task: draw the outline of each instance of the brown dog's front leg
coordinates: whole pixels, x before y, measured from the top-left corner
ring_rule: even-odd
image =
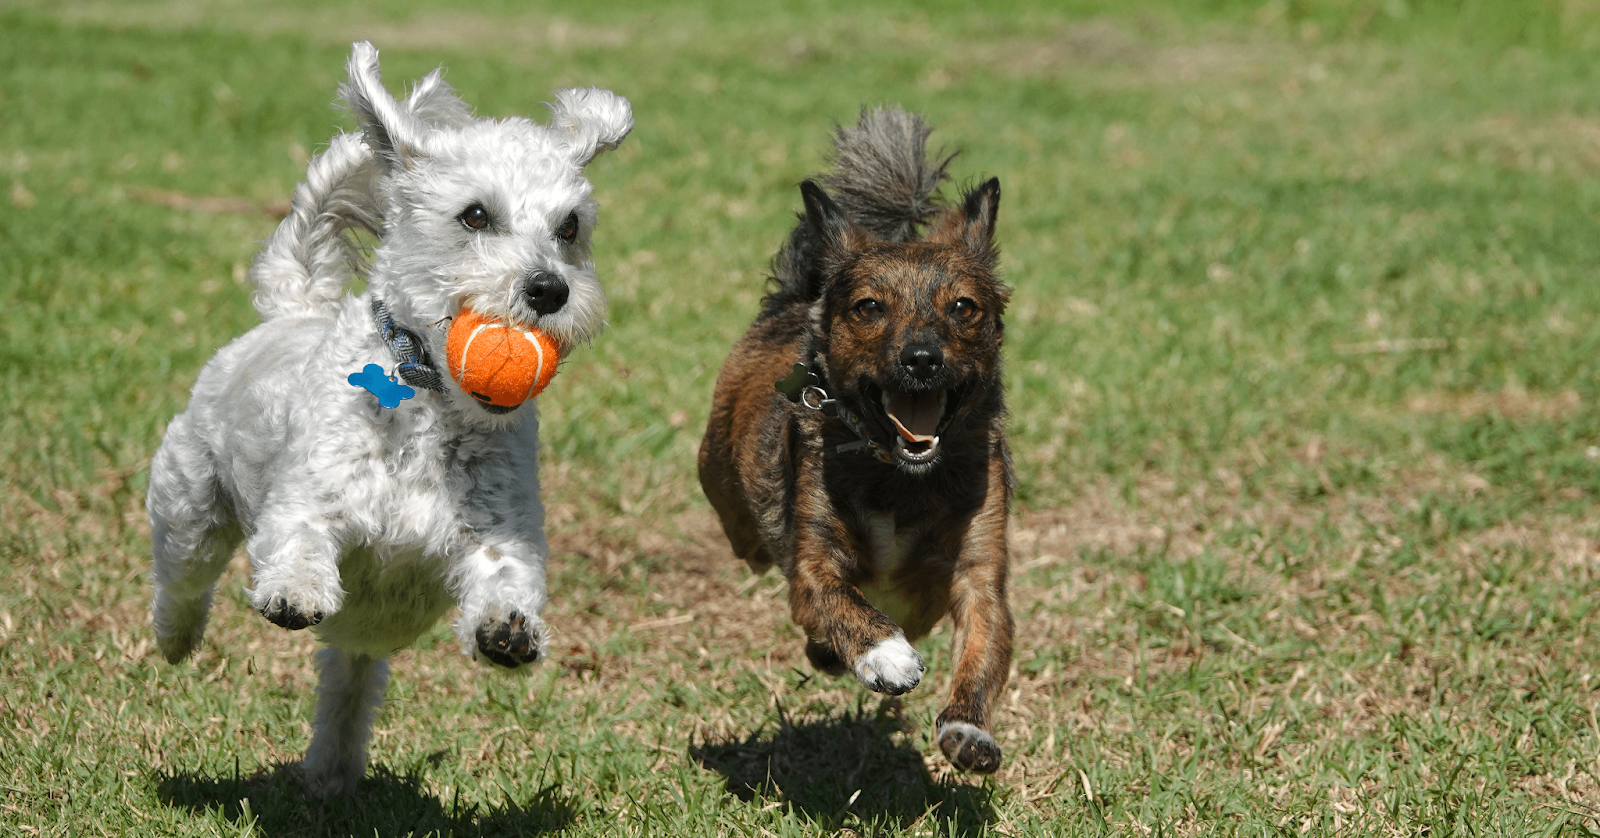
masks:
[[[807,656],[819,670],[833,674],[849,668],[866,688],[895,696],[915,688],[925,670],[921,656],[906,639],[903,630],[865,599],[858,589],[844,580],[842,569],[849,554],[839,554],[832,538],[814,541],[801,540],[789,582],[792,617],[808,634]]]
[[[989,500],[972,522],[962,542],[952,580],[950,610],[954,628],[952,651],[955,663],[949,698],[936,720],[936,736],[942,751],[956,769],[990,774],[1000,767],[1003,752],[989,731],[990,715],[1007,681],[1012,653],[1013,622],[1006,596],[1007,574],[1006,513],[1002,483],[991,479]]]

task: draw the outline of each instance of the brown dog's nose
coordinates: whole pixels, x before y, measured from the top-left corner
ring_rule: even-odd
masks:
[[[533,274],[523,291],[529,305],[540,315],[547,315],[560,310],[566,304],[569,294],[569,286],[560,276],[549,272],[541,271]]]
[[[938,345],[919,343],[906,346],[900,354],[900,363],[910,375],[918,379],[927,379],[941,370],[943,365],[943,354]]]

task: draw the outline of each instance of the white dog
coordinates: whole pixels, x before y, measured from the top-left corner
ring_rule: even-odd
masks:
[[[387,681],[387,658],[416,639],[453,605],[461,611],[455,631],[472,657],[512,670],[543,658],[546,544],[537,472],[537,420],[531,405],[509,411],[480,405],[444,371],[444,325],[466,305],[492,317],[536,327],[555,339],[561,354],[599,334],[607,305],[589,257],[597,208],[582,170],[596,155],[621,143],[633,126],[629,103],[607,89],[558,90],[548,127],[523,118],[476,119],[435,70],[401,103],[382,87],[376,49],[358,42],[341,95],[360,123],[360,135],[339,135],[311,165],[291,210],[251,268],[262,324],[219,351],[200,373],[188,409],[173,419],[152,462],[148,500],[154,552],[154,625],[163,656],[176,663],[191,653],[202,637],[215,584],[239,542],[245,541],[253,576],[252,605],[270,621],[291,630],[314,626],[323,644],[315,730],[302,770],[309,787],[325,795],[349,789],[364,775],[370,728]],[[378,237],[362,295],[345,293],[352,272],[350,228],[364,228]],[[369,363],[393,372],[353,387]]]

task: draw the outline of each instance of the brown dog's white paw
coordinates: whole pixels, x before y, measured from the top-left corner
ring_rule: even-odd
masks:
[[[897,634],[880,642],[858,658],[854,667],[855,675],[865,687],[876,692],[899,696],[917,686],[925,670],[922,657],[902,635]]]
[[[945,756],[954,767],[962,771],[986,774],[993,773],[1001,766],[1002,750],[991,735],[975,725],[964,722],[949,722],[938,727],[938,743]]]

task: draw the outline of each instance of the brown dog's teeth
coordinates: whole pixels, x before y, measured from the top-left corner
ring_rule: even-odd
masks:
[[[893,394],[885,396],[885,412],[902,436],[910,442],[931,443],[935,438],[944,402],[944,393],[940,391],[934,393],[912,394]]]

